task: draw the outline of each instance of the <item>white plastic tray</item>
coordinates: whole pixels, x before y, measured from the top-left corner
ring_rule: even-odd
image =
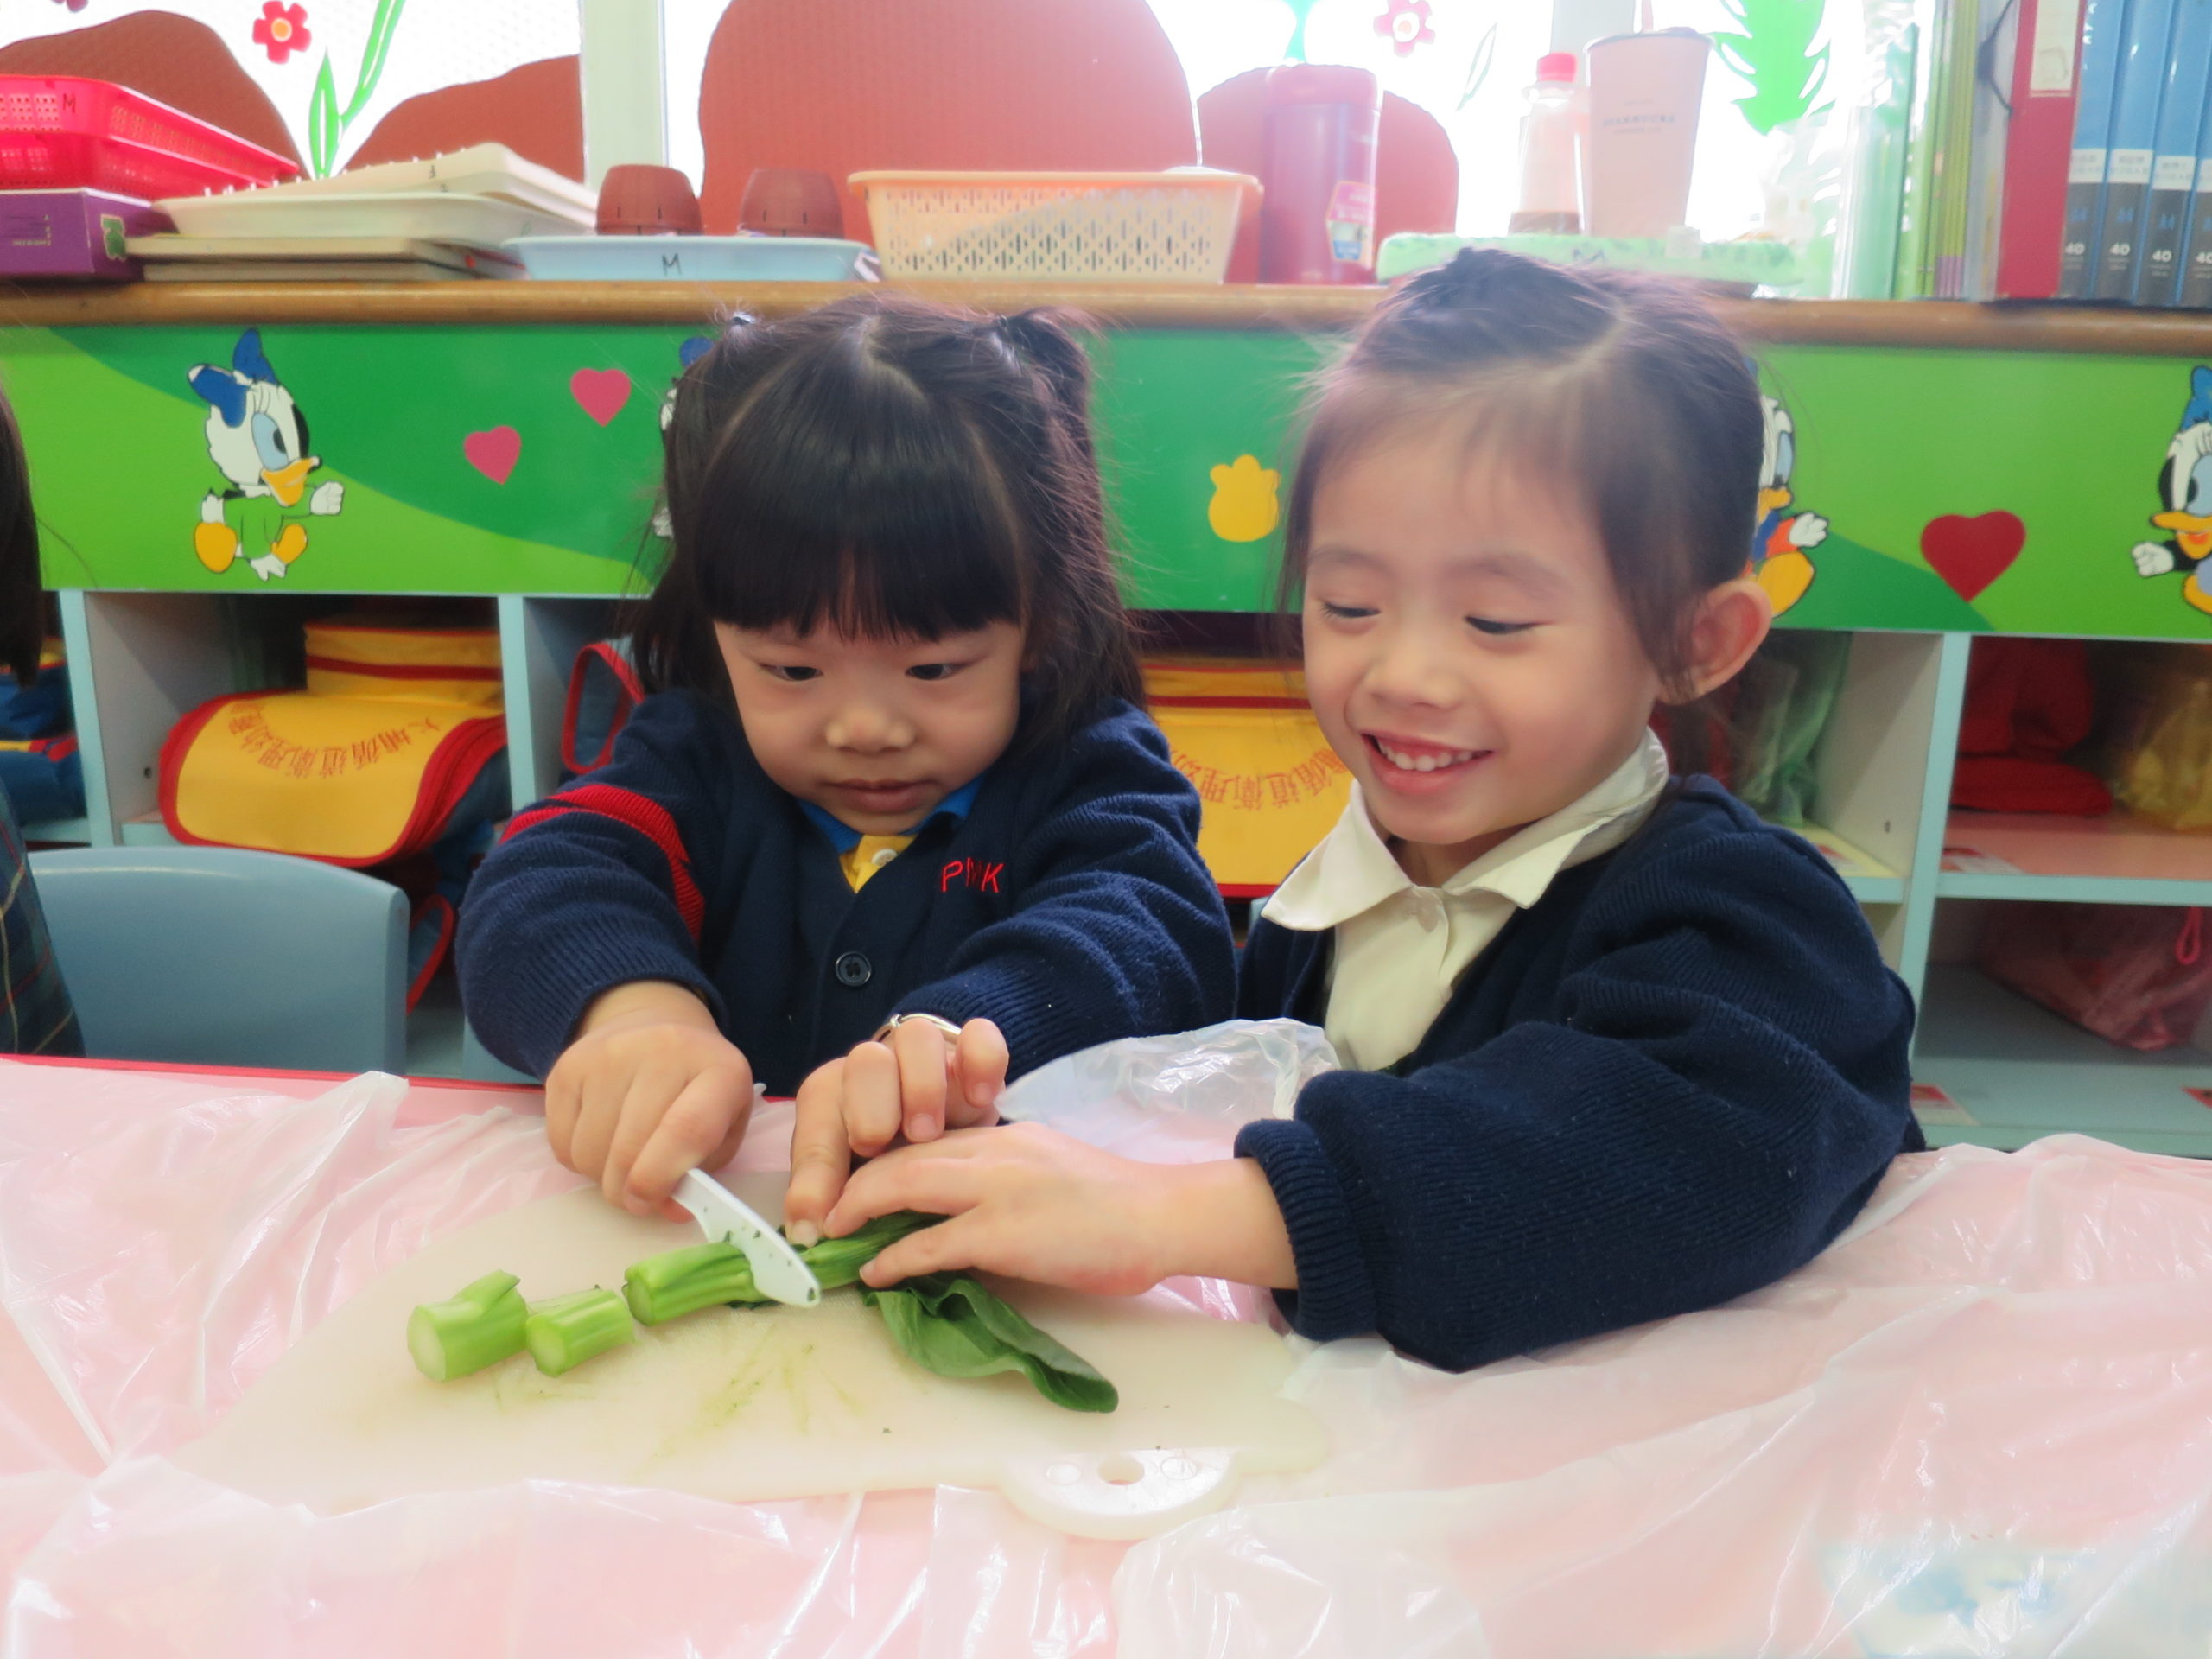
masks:
[[[126,238],[125,251],[130,257],[155,262],[188,264],[218,262],[295,260],[320,263],[337,261],[393,261],[439,264],[463,269],[473,264],[512,264],[512,257],[503,251],[474,251],[418,238],[353,237],[233,237],[195,238],[173,234],[155,234]]]
[[[180,234],[189,237],[405,238],[496,249],[519,238],[565,234],[575,229],[569,219],[490,197],[421,192],[293,195],[274,191],[255,191],[195,198],[175,198],[160,204],[175,223]]]
[[[595,223],[595,194],[585,185],[517,156],[504,144],[485,143],[429,158],[385,163],[351,169],[327,179],[302,180],[235,194],[291,198],[434,194],[494,197],[588,227]]]
[[[554,236],[523,238],[509,245],[507,252],[521,260],[531,277],[549,280],[628,281],[643,280],[736,282],[874,280],[878,273],[874,251],[864,244],[842,239],[758,236]]]

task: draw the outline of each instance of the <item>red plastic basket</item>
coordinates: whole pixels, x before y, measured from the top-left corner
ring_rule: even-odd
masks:
[[[88,188],[151,199],[264,185],[298,175],[299,166],[287,158],[117,84],[86,78],[0,75],[0,189]]]

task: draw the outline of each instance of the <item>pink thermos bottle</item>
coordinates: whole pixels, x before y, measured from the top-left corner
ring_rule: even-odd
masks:
[[[1293,64],[1271,69],[1266,79],[1259,267],[1262,283],[1365,284],[1374,282],[1376,152],[1382,92],[1373,72],[1349,67]]]

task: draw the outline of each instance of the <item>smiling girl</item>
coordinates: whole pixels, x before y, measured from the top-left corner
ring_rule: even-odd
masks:
[[[1131,630],[1117,594],[1087,417],[1088,363],[1072,335],[1046,315],[986,318],[887,296],[847,300],[782,322],[734,325],[678,383],[664,437],[671,555],[634,635],[646,696],[620,734],[612,762],[519,816],[470,885],[458,949],[467,1013],[491,1052],[546,1079],[548,1131],[556,1154],[633,1211],[661,1210],[685,1170],[727,1160],[742,1135],[755,1084],[799,1098],[787,1224],[806,1243],[855,1155],[991,1120],[1007,1078],[1099,1041],[1209,1023],[1230,1013],[1235,970],[1225,913],[1196,848],[1199,802],[1145,714]]]
[[[866,1271],[871,1282],[965,1265],[1097,1290],[1134,1292],[1174,1274],[1214,1274],[1274,1287],[1294,1327],[1318,1339],[1377,1332],[1418,1357],[1455,1369],[1728,1300],[1802,1265],[1855,1215],[1894,1154],[1922,1144],[1908,1108],[1910,1005],[1850,894],[1818,853],[1701,778],[1674,779],[1649,725],[1655,704],[1694,699],[1734,676],[1768,632],[1768,600],[1746,573],[1763,441],[1758,389],[1738,346],[1694,299],[1606,270],[1574,272],[1472,251],[1387,300],[1315,394],[1287,515],[1285,593],[1300,597],[1306,687],[1320,726],[1357,781],[1343,819],[1268,902],[1244,953],[1240,1011],[1323,1023],[1347,1067],[1307,1084],[1291,1118],[1249,1124],[1231,1160],[1169,1169],[1128,1162],[1024,1124],[899,1151],[858,1173],[830,1216],[832,1234],[902,1207],[953,1217],[888,1249]]]

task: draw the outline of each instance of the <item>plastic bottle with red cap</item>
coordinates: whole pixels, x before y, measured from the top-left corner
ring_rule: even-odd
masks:
[[[1352,67],[1292,64],[1269,70],[1265,86],[1259,271],[1262,283],[1364,284],[1375,281],[1376,155],[1382,94],[1374,73]]]
[[[1579,148],[1583,116],[1577,86],[1577,59],[1572,52],[1554,52],[1538,60],[1535,83],[1528,89],[1521,132],[1521,184],[1517,207],[1509,219],[1508,230],[1512,234],[1575,234],[1580,232]]]

